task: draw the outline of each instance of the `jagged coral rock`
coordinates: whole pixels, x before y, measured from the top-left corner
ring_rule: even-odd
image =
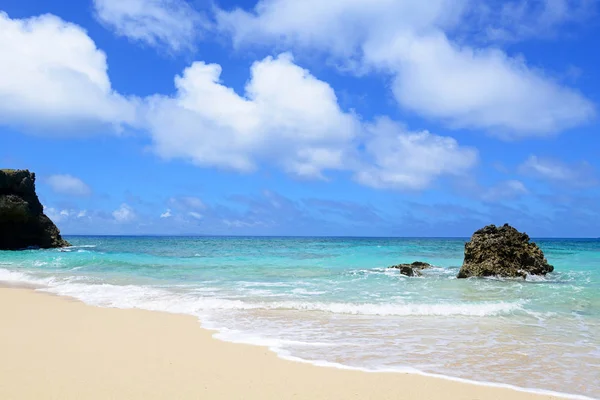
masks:
[[[506,223],[502,228],[491,224],[475,232],[470,241],[466,243],[464,261],[457,278],[496,276],[503,277],[525,277],[529,275],[545,275],[555,269],[549,264],[542,251],[535,243],[531,242],[529,236],[521,232]]]

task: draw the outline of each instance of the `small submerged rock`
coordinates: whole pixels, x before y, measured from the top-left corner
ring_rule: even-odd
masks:
[[[394,269],[398,269],[402,275],[408,276],[410,277],[423,275],[420,271],[430,268],[433,266],[431,264],[419,261],[417,261],[410,264],[401,264],[389,267],[389,268]]]
[[[475,232],[470,241],[465,244],[465,252],[464,261],[457,278],[496,276],[501,277],[520,277],[524,278],[528,275],[545,275],[555,269],[549,264],[542,251],[535,243],[531,242],[528,234],[520,232],[512,226],[506,224],[501,227],[490,225]]]

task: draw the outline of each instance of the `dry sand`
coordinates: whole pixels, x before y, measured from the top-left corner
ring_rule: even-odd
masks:
[[[507,389],[482,386],[411,374],[391,373],[370,373],[319,367],[280,359],[266,348],[222,342],[212,338],[212,332],[200,328],[198,320],[192,316],[176,315],[139,310],[106,309],[89,306],[77,301],[37,292],[31,289],[0,288],[0,399],[262,399],[425,399],[470,400],[479,399],[516,400],[557,398]]]

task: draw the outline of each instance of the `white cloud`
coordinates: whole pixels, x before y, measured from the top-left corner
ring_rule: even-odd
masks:
[[[482,195],[482,199],[489,202],[492,202],[515,199],[529,192],[525,185],[521,181],[515,180],[507,180],[500,183],[486,190]]]
[[[82,125],[112,126],[118,129],[122,124],[135,122],[135,106],[128,100],[113,91],[107,73],[106,55],[98,49],[83,29],[76,25],[68,23],[53,15],[44,15],[27,19],[10,19],[6,13],[0,12],[0,120],[2,124],[19,125],[41,128],[45,131],[54,127],[69,130],[74,130]]]
[[[550,134],[588,122],[595,113],[594,105],[576,91],[560,85],[540,71],[532,69],[520,58],[514,58],[495,48],[476,48],[453,43],[445,33],[459,28],[467,4],[471,6],[477,3],[461,1],[457,2],[440,0],[425,2],[410,0],[339,0],[328,2],[316,0],[299,1],[291,0],[261,0],[251,12],[238,9],[229,12],[221,11],[216,15],[220,28],[231,34],[235,45],[262,43],[294,45],[305,49],[317,49],[352,65],[358,65],[360,71],[373,70],[389,74],[394,78],[393,91],[399,105],[426,117],[439,119],[454,127],[480,128],[509,137],[540,136]]]
[[[76,196],[89,196],[92,192],[89,186],[79,178],[68,175],[52,175],[47,178],[47,183],[49,184],[53,191],[60,194]]]
[[[377,188],[423,189],[429,186],[435,178],[446,175],[462,175],[476,165],[479,156],[474,148],[461,147],[454,138],[438,136],[425,131],[421,132],[409,132],[403,127],[386,118],[382,118],[368,128],[369,137],[366,142],[365,151],[369,157],[364,165],[356,174],[355,179],[360,183]]]
[[[380,42],[369,44],[367,53],[370,61],[378,65],[385,65],[396,74],[393,90],[396,98],[401,105],[422,115],[441,119],[456,127],[483,128],[507,137],[540,136],[570,128],[588,120],[594,115],[594,106],[575,91],[561,86],[527,67],[523,60],[510,58],[498,49],[478,50],[468,47],[459,47],[451,43],[442,32],[426,36],[400,35],[384,45]]]
[[[135,210],[127,204],[123,203],[120,207],[112,212],[113,217],[116,222],[120,223],[124,223],[129,222],[136,218]]]
[[[95,11],[98,19],[118,35],[159,48],[165,48],[173,52],[193,49],[197,38],[200,31],[206,28],[207,22],[186,0],[94,0]]]
[[[382,35],[402,30],[409,31],[427,29],[433,26],[455,26],[468,0],[431,0],[426,2],[411,0],[333,0],[329,1],[315,0],[259,0],[252,13],[237,8],[231,11],[217,10],[217,21],[220,29],[232,35],[233,43],[239,46],[256,43],[274,43],[316,48],[328,51],[338,56],[351,57],[359,55],[362,45],[377,33]]]
[[[171,213],[171,209],[167,209],[165,212],[160,215],[160,218],[169,218],[173,216],[172,211]]]
[[[589,163],[583,162],[570,165],[560,161],[549,158],[543,158],[533,155],[518,167],[520,173],[524,175],[565,183],[574,186],[590,186],[598,183],[594,169]]]
[[[167,158],[181,157],[201,166],[213,166],[247,172],[255,170],[259,161],[268,161],[295,175],[305,177],[322,177],[322,170],[342,168],[349,140],[355,136],[359,126],[355,116],[342,111],[338,105],[335,93],[328,84],[315,78],[307,71],[294,64],[291,55],[283,54],[275,58],[269,57],[252,65],[251,78],[245,89],[245,96],[241,96],[220,82],[221,69],[219,65],[196,62],[184,71],[183,75],[176,78],[177,96],[169,97],[157,96],[150,100],[147,116],[154,143],[154,149],[161,156]]]
[[[59,209],[52,207],[44,207],[44,212],[54,223],[62,222],[66,223],[67,222],[74,219],[80,219],[88,217],[87,210],[65,209]]]

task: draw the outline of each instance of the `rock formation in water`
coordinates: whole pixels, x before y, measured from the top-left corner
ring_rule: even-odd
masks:
[[[545,275],[555,269],[549,264],[542,251],[535,243],[531,242],[529,236],[525,233],[521,233],[510,225],[506,224],[501,227],[490,225],[475,232],[470,241],[466,243],[465,248],[464,262],[457,277],[461,278],[494,276],[503,277],[525,277],[529,275]]]
[[[0,250],[16,250],[34,247],[45,248],[51,248],[69,246],[68,242],[63,240],[58,229],[54,224],[43,212],[43,207],[38,198],[35,191],[35,174],[25,170],[9,170],[0,170]]]
[[[401,264],[389,267],[393,269],[398,269],[402,275],[409,276],[409,277],[418,276],[422,275],[421,271],[432,267],[432,265],[424,262],[417,261],[410,264]]]

